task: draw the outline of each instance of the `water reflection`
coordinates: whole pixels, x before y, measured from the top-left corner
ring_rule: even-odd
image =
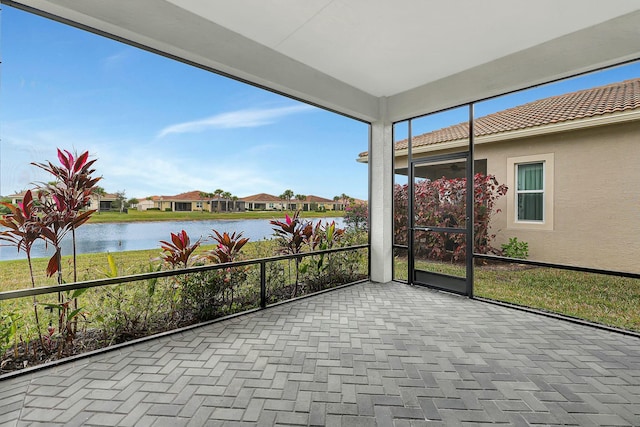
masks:
[[[126,251],[159,248],[159,240],[169,240],[171,232],[177,232],[183,229],[187,231],[193,242],[199,238],[208,239],[212,228],[220,232],[244,232],[243,236],[249,238],[254,241],[272,237],[273,231],[268,220],[256,219],[258,220],[219,220],[146,222],[91,224],[84,225],[76,231],[77,253],[98,253]],[[22,259],[26,258],[23,252],[18,253],[15,247],[0,246],[0,260]],[[53,252],[51,247],[45,248],[44,242],[39,241],[33,245],[32,258],[51,256]],[[62,252],[64,256],[72,253],[71,237],[69,234],[63,241]],[[322,220],[335,220],[338,226],[343,227],[343,218],[323,218]],[[314,223],[319,220],[313,219]]]

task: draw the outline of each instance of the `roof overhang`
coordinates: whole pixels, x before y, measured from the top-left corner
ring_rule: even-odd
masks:
[[[640,110],[632,110],[580,119],[515,130],[474,137],[474,144],[479,145],[499,142],[512,141],[525,138],[536,137],[564,132],[579,131],[603,126],[628,123],[640,121]],[[435,154],[444,151],[464,148],[468,146],[469,142],[467,138],[413,147],[412,148],[412,156],[419,156],[429,154]],[[403,149],[399,149],[394,152],[396,158],[408,157],[408,148]],[[368,155],[364,155],[355,159],[361,163],[368,163]]]
[[[604,2],[600,0],[493,0],[489,2],[403,0],[396,2],[381,0],[280,0],[276,1],[236,0],[232,2],[219,0],[2,0],[7,4],[28,9],[214,71],[365,121],[396,121],[640,57],[640,4],[635,0]]]

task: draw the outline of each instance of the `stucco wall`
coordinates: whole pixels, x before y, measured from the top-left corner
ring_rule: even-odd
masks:
[[[507,183],[508,158],[513,157],[553,154],[553,170],[546,171],[553,174],[553,210],[552,227],[545,229],[524,226],[508,220],[508,213],[515,211],[515,204],[507,203],[507,197],[502,197],[497,206],[503,211],[495,216],[491,227],[497,234],[495,246],[499,246],[511,237],[528,242],[530,258],[550,262],[640,273],[640,123],[636,122],[528,138],[507,142],[481,144],[476,147],[476,159],[487,158],[488,173],[495,174],[500,183]]]

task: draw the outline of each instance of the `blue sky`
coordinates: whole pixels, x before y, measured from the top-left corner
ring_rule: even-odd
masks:
[[[88,150],[96,159],[97,174],[103,176],[102,187],[111,192],[125,189],[127,197],[144,197],[152,195],[170,195],[192,190],[211,191],[220,188],[240,197],[262,192],[278,195],[288,188],[299,194],[312,194],[331,198],[342,193],[361,199],[367,199],[367,166],[356,162],[357,154],[368,149],[368,125],[107,39],[8,7],[2,6],[0,46],[2,54],[0,112],[0,194],[6,195],[30,187],[32,182],[46,181],[50,178],[28,163],[55,159],[56,147],[81,151]]]
[[[360,199],[367,199],[367,166],[356,162],[357,154],[368,149],[368,125],[89,33],[4,6],[1,13],[0,136],[0,194],[5,195],[31,187],[31,183],[50,179],[28,163],[55,159],[55,147],[81,151],[88,150],[96,159],[97,174],[103,176],[102,186],[109,192],[125,190],[127,197],[170,195],[193,190],[212,192],[219,188],[241,197],[261,192],[277,195],[290,188],[294,193],[330,197],[344,193]],[[640,64],[636,63],[504,96],[476,104],[476,117],[549,96],[640,76]],[[467,120],[467,108],[413,120],[414,135]],[[406,138],[406,125],[400,124],[396,130],[396,140]]]

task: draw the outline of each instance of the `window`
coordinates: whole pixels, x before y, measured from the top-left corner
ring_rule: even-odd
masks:
[[[507,158],[507,174],[506,178],[508,189],[506,197],[507,207],[506,211],[507,217],[507,228],[512,229],[545,230],[554,230],[554,172],[555,166],[553,153],[545,153]]]
[[[175,211],[190,211],[192,210],[191,207],[192,206],[190,202],[176,202],[175,205]]]
[[[516,186],[517,198],[517,221],[544,221],[544,162],[536,162],[538,163],[518,164],[516,166],[517,170],[516,177],[517,182]]]
[[[202,209],[203,207],[203,202],[201,201],[197,201],[196,204],[196,208],[198,209]]]

